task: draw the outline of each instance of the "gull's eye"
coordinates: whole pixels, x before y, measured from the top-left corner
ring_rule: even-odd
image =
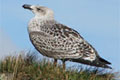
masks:
[[[37,8],[38,11],[42,9],[38,8]]]

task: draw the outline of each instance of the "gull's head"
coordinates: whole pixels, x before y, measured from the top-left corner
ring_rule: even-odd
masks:
[[[54,14],[53,10],[52,10],[48,8],[43,6],[33,5],[24,4],[23,7],[24,8],[30,10],[34,13],[36,18],[47,19],[54,19]]]

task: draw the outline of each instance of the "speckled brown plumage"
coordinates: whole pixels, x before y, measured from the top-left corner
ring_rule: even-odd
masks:
[[[28,27],[29,36],[32,43],[35,47],[42,55],[56,59],[60,59],[64,61],[66,60],[70,60],[76,62],[82,63],[94,66],[108,68],[112,68],[105,64],[110,64],[109,62],[103,59],[99,56],[97,52],[87,41],[83,39],[77,31],[66,26],[62,24],[55,21],[54,18],[53,11],[50,9],[46,7],[40,6],[34,6],[24,5],[23,7],[25,8],[29,6],[30,7],[26,9],[28,9],[32,10],[32,11],[35,15],[35,17],[30,20]]]

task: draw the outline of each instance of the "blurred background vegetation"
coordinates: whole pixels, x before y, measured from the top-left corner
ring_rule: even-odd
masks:
[[[4,59],[0,61],[0,80],[115,80],[115,74],[117,74],[112,72],[112,71],[105,70],[107,69],[93,68],[90,67],[84,68],[82,66],[78,68],[71,68],[73,67],[67,68],[64,72],[64,69],[63,69],[61,64],[58,64],[56,68],[53,64],[53,61],[52,61],[48,59],[46,59],[38,60],[38,57],[37,57],[35,52],[23,52],[19,54],[22,54],[16,57],[14,56],[9,56]]]

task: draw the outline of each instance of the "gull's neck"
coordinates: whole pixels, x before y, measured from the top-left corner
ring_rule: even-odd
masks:
[[[51,15],[42,16],[38,15],[35,15],[34,19],[44,21],[54,20],[54,17]]]
[[[51,22],[51,20],[54,24],[55,22],[54,18],[50,17],[44,17],[46,16],[42,17],[35,16],[35,17],[31,19],[28,25],[28,31],[31,32],[36,31],[40,31],[42,26],[46,24],[47,23]]]

